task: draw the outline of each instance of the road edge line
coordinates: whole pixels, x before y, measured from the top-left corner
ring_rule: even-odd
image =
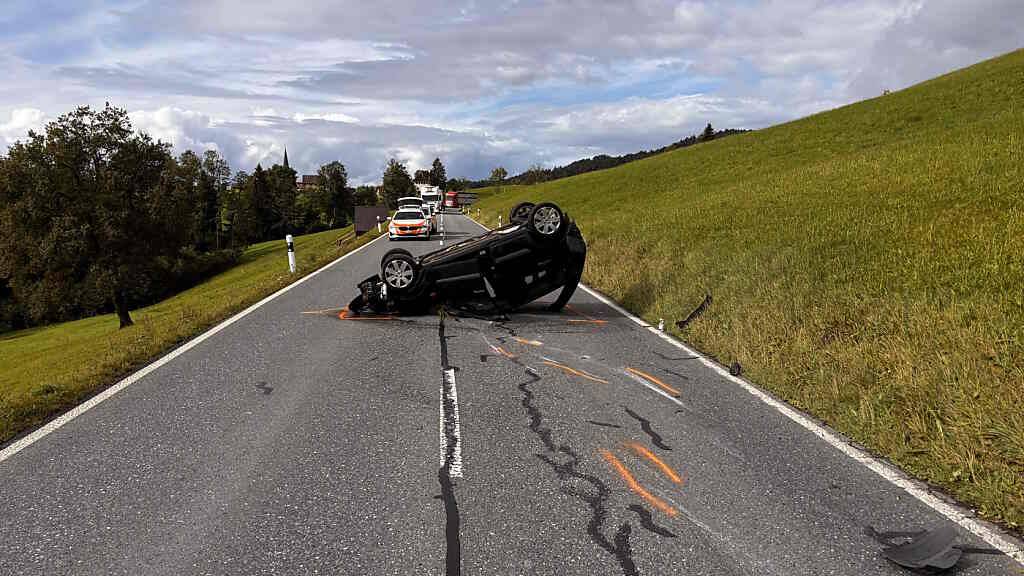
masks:
[[[958,504],[953,504],[934,494],[920,482],[894,466],[854,446],[839,433],[824,426],[809,416],[744,379],[732,375],[727,369],[705,355],[653,326],[624,308],[611,299],[581,282],[578,286],[598,300],[670,344],[694,356],[719,375],[740,386],[752,395],[835,448],[909,494],[922,503],[999,550],[1024,567],[1024,544],[998,527],[978,518]],[[469,220],[486,230],[492,230],[468,216]]]
[[[385,237],[381,235],[330,262],[310,273],[285,286],[203,332],[156,360],[46,423],[27,435],[0,450],[0,464],[24,449],[30,446],[116,394],[147,375],[173,360],[272,300]]]

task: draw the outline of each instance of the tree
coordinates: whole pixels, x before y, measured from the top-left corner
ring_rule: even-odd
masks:
[[[297,191],[296,180],[296,170],[275,163],[267,173],[267,179],[271,192],[278,218],[270,232],[270,238],[281,238],[285,235],[299,231],[297,225],[300,219],[296,206]]]
[[[220,249],[219,222],[219,213],[220,197],[228,188],[231,176],[230,167],[227,161],[214,149],[204,151],[201,167],[200,202],[202,232],[200,250]]]
[[[377,186],[360,185],[354,191],[354,202],[356,206],[370,206],[377,205],[380,201]]]
[[[353,211],[353,197],[347,185],[347,172],[345,167],[341,162],[333,161],[320,167],[318,171],[320,182],[319,186],[327,196],[327,215],[330,228],[346,226],[349,217]]]
[[[521,176],[520,174],[521,183],[529,185],[538,183],[546,180],[545,175],[546,171],[541,164],[535,163],[528,168]]]
[[[146,284],[155,261],[174,257],[181,246],[180,224],[175,220],[177,200],[173,178],[167,177],[174,165],[169,146],[140,133],[134,133],[126,111],[107,105],[99,111],[82,106],[47,125],[44,134],[29,132],[28,141],[14,143],[0,167],[0,272],[34,320],[62,319],[80,313],[86,305],[112,301],[121,329],[133,324],[129,310],[133,292]]]
[[[471,182],[465,178],[458,178],[456,179],[452,179],[448,181],[448,191],[463,191],[469,188]]]
[[[397,208],[397,200],[402,197],[416,195],[416,189],[405,165],[394,158],[390,158],[387,164],[383,176],[382,190],[384,203],[390,208]]]
[[[446,186],[446,172],[443,164],[438,157],[432,162],[432,167],[430,171],[429,184],[436,186],[443,191]]]
[[[429,184],[431,181],[431,171],[427,170],[416,170],[414,174],[414,183],[421,184]]]
[[[254,230],[256,240],[265,240],[269,238],[272,231],[279,218],[269,182],[266,173],[258,162],[250,181],[250,193],[251,205],[255,222]]]
[[[713,128],[711,123],[709,122],[700,137],[702,141],[707,141],[712,140],[715,136],[715,132]]]
[[[499,166],[492,170],[490,177],[490,180],[498,184],[500,184],[508,175],[508,174],[505,168],[501,166]]]

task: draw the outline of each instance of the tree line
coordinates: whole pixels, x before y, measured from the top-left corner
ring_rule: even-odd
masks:
[[[251,243],[344,226],[351,220],[357,192],[348,186],[346,169],[339,161],[320,166],[318,184],[298,189],[295,171],[286,165],[257,166],[251,174],[241,171],[232,176],[228,162],[214,149],[200,154],[187,150],[174,157],[170,145],[133,129],[126,111],[107,104],[102,110],[81,107],[50,122],[41,133],[29,132],[27,140],[15,142],[0,159],[0,331],[63,321],[114,311],[123,327],[133,323],[128,310],[160,300],[234,264],[245,247]]]
[[[536,164],[521,173],[506,179],[508,171],[499,166],[493,171],[488,179],[465,182],[465,188],[478,188],[491,186],[496,183],[511,184],[534,184],[568,177],[588,172],[610,168],[676,149],[690,146],[704,142],[750,131],[739,129],[730,129],[715,131],[710,122],[701,134],[689,136],[666,146],[652,150],[645,150],[620,156],[600,155],[575,161],[567,165],[548,168]]]

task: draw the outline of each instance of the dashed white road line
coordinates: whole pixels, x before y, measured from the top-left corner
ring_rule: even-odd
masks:
[[[286,286],[220,323],[143,368],[68,411],[31,433],[0,450],[0,462],[4,461],[80,416],[157,369],[178,357],[274,299],[305,282],[338,263],[368,247],[386,236],[381,236],[351,251],[311,273]]]
[[[440,452],[439,467],[448,466],[448,477],[463,477],[463,466],[461,448],[462,443],[455,372],[451,367],[443,370],[439,399],[439,426]],[[446,410],[446,396],[450,398],[452,406],[452,414],[451,414],[453,446],[451,460],[448,462],[448,434],[446,428],[447,417]]]
[[[743,379],[732,375],[726,368],[631,313],[606,296],[581,283],[579,287],[598,300],[671,345],[696,357],[699,361],[722,377],[740,386],[752,395],[840,451],[906,492],[926,505],[1013,559],[1024,566],[1024,545],[995,526],[979,519],[960,506],[949,502],[930,492],[928,488],[891,465],[855,447],[833,431],[823,426],[806,415]],[[486,230],[491,229],[470,218],[475,223]]]

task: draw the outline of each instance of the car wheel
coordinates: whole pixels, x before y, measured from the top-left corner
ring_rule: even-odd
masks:
[[[509,217],[509,223],[523,223],[528,219],[530,212],[535,205],[530,202],[523,202],[514,206],[510,212]]]
[[[561,238],[564,234],[566,229],[565,222],[565,216],[558,206],[552,203],[542,203],[533,207],[530,211],[526,222],[529,230],[536,238],[546,241],[552,241]]]
[[[410,290],[418,283],[420,275],[420,268],[414,257],[408,251],[401,249],[394,249],[385,254],[381,264],[382,277],[389,291],[399,293]]]

